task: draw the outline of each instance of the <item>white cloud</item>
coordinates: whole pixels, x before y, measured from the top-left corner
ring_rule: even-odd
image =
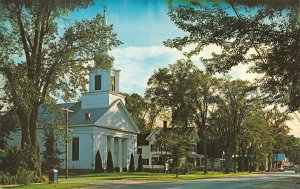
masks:
[[[169,48],[162,46],[141,47],[137,47],[129,46],[131,47],[113,49],[111,55],[115,57],[115,63],[114,67],[122,70],[120,74],[121,74],[120,85],[120,90],[124,92],[131,93],[138,93],[143,95],[147,86],[147,82],[155,70],[165,67],[169,64],[175,63],[177,59],[183,58],[182,53],[174,49]]]

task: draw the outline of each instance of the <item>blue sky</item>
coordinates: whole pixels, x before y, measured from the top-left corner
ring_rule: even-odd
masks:
[[[175,63],[179,59],[183,58],[182,52],[172,49],[163,46],[163,41],[172,38],[185,35],[185,33],[176,27],[167,14],[168,12],[168,4],[166,0],[96,0],[94,5],[93,5],[87,9],[75,11],[68,16],[71,20],[92,19],[98,13],[103,13],[103,6],[107,6],[107,18],[108,24],[112,24],[115,32],[124,44],[113,49],[110,53],[115,59],[115,68],[121,69],[120,91],[128,93],[136,93],[143,95],[147,86],[147,81],[154,71],[161,67],[165,67],[169,64]],[[211,46],[201,54],[206,57],[213,51],[218,50],[218,47]],[[244,76],[246,68],[241,69],[239,68],[233,74],[233,76]],[[205,69],[197,57],[194,57],[194,63],[200,67],[198,68]]]

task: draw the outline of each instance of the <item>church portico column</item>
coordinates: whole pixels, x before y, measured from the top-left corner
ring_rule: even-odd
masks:
[[[114,157],[114,153],[115,155],[114,150],[114,137],[112,136],[110,136],[110,149],[109,149],[111,153],[112,157],[112,159],[115,167]]]
[[[122,172],[123,164],[122,166],[123,160],[122,162],[123,151],[122,153],[123,149],[122,138],[118,138],[118,167],[120,168],[120,172]]]

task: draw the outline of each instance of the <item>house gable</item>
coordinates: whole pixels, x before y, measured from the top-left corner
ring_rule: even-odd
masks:
[[[96,126],[104,127],[106,128],[123,131],[135,133],[139,133],[139,130],[131,118],[129,114],[121,100],[116,100],[108,109],[95,123]]]

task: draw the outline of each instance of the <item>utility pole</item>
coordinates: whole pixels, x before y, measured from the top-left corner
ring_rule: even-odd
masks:
[[[72,113],[70,112],[75,112],[73,111],[68,109],[68,108],[66,109],[62,108],[63,111],[66,111],[66,126],[65,141],[65,178],[68,179],[68,168],[69,170],[68,165],[68,144],[69,128],[69,112]]]

